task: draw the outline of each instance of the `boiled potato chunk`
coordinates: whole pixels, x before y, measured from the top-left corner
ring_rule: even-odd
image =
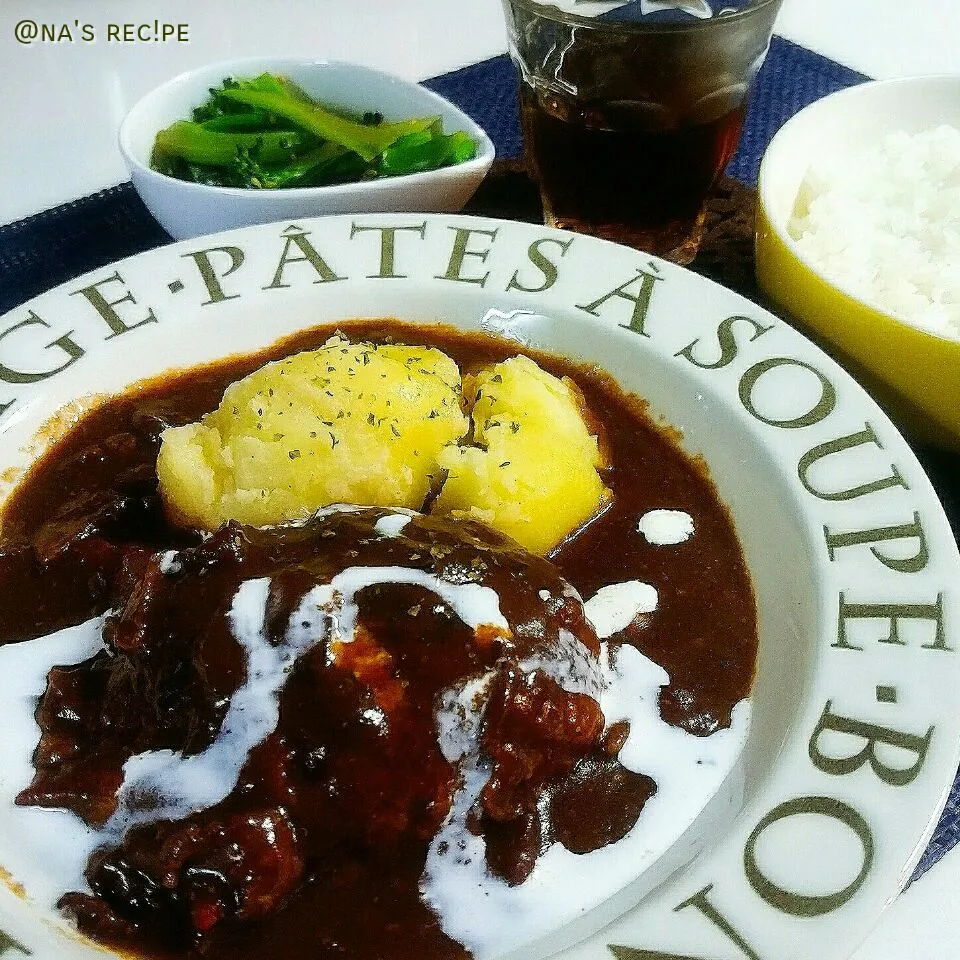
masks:
[[[321,348],[268,364],[228,387],[219,408],[198,422],[164,431],[157,466],[161,492],[171,516],[180,523],[212,531],[230,518],[259,527],[301,518],[331,502],[420,508],[440,472],[437,459],[443,449],[465,435],[469,424],[460,407],[461,378],[455,362],[435,348],[353,343],[334,337]]]
[[[607,493],[596,469],[603,464],[596,436],[591,435],[581,413],[578,391],[568,381],[555,378],[525,356],[516,356],[480,373],[472,386],[475,399],[473,408],[474,446],[449,447],[440,455],[440,464],[449,471],[433,511],[479,519],[510,536],[535,553],[546,553],[598,510]]]

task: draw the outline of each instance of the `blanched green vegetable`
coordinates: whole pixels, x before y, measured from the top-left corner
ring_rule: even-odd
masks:
[[[390,124],[382,123],[376,126],[368,126],[340,117],[318,105],[297,100],[286,94],[252,89],[230,89],[223,92],[225,98],[286,119],[295,127],[350,149],[369,162],[401,137],[427,129],[440,118],[434,117],[418,118]]]
[[[258,159],[265,163],[289,161],[308,139],[298,132],[268,130],[258,131],[224,132],[210,129],[190,121],[177,121],[157,134],[154,147],[155,154],[171,157],[177,157],[192,163],[221,166],[230,164],[236,157],[238,147],[258,151]]]
[[[192,110],[192,120],[179,120],[157,134],[150,164],[164,174],[201,183],[267,189],[303,186],[318,186],[413,173],[463,162],[474,157],[477,147],[468,135],[459,131],[445,136],[439,116],[420,117],[387,123],[378,112],[352,117],[315,102],[287,77],[266,73],[247,80],[224,79],[222,87],[211,89],[209,99]]]
[[[384,150],[380,164],[383,174],[392,175],[429,170],[462,162],[475,156],[475,145],[468,135],[460,130],[448,136],[425,132],[412,134],[401,138]]]

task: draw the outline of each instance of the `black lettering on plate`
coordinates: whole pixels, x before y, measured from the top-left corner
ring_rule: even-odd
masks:
[[[193,258],[206,288],[209,299],[202,302],[201,307],[229,300],[238,298],[240,294],[225,294],[221,281],[235,272],[243,264],[245,255],[241,248],[229,245],[201,250],[181,255],[185,258]],[[211,258],[213,254],[225,254],[230,262],[222,272],[218,272],[215,268]],[[222,262],[223,258],[218,256],[217,260]],[[176,292],[171,286],[171,292]]]
[[[901,573],[915,573],[920,571],[926,566],[929,559],[929,552],[919,513],[914,512],[912,521],[908,523],[850,531],[842,533],[831,532],[825,524],[823,529],[830,560],[834,562],[838,549],[858,545],[870,545],[870,551],[879,562],[891,570]],[[917,540],[916,549],[912,556],[901,558],[892,557],[880,551],[876,545],[884,541],[905,540]]]
[[[745,371],[739,383],[739,397],[743,406],[752,417],[765,424],[784,429],[796,429],[812,426],[820,422],[830,415],[835,407],[837,398],[834,386],[818,369],[803,361],[789,357],[775,357],[763,360],[755,364]],[[761,379],[774,371],[787,368],[808,371],[819,381],[820,397],[807,411],[790,418],[780,418],[764,414],[756,405],[754,398],[754,389]]]
[[[920,648],[953,652],[953,648],[947,645],[943,616],[943,594],[938,594],[935,603],[850,603],[842,591],[839,598],[839,611],[837,640],[832,647],[859,651],[864,649],[849,641],[847,635],[847,622],[851,620],[881,620],[889,622],[889,631],[886,636],[879,637],[877,642],[905,646],[907,642],[900,637],[900,621],[928,621],[934,624],[933,643],[922,644]]]
[[[496,240],[498,229],[488,230],[484,229],[449,226],[455,233],[451,255],[445,273],[436,275],[435,279],[441,279],[476,284],[483,288],[490,274],[490,270],[481,275],[463,276],[464,263],[467,257],[477,258],[483,264],[491,251],[490,246],[483,249],[469,249],[469,243],[473,235],[484,236],[490,240],[491,245]]]
[[[358,233],[374,231],[379,231],[381,235],[380,252],[380,268],[378,273],[366,275],[368,279],[399,279],[406,278],[407,274],[395,273],[396,245],[396,235],[398,231],[417,232],[422,241],[425,237],[425,233],[427,224],[425,220],[419,224],[401,226],[391,225],[361,225],[354,222],[351,225],[350,239],[354,239]]]
[[[560,250],[560,258],[566,254],[575,238],[564,239],[553,237],[545,237],[534,241],[528,248],[527,255],[531,263],[539,270],[543,279],[536,286],[528,286],[521,282],[520,269],[516,269],[506,287],[506,291],[517,290],[528,293],[537,293],[545,291],[555,284],[559,275],[557,265],[547,257],[541,248],[547,244],[555,244]]]
[[[648,272],[638,267],[635,276],[631,277],[609,292],[586,304],[576,304],[576,308],[595,316],[600,316],[599,308],[614,297],[634,304],[629,322],[619,324],[642,336],[650,337],[645,328],[656,281],[664,279],[655,273]],[[640,284],[639,289],[633,292],[628,289],[639,280]],[[650,269],[657,272],[657,267],[651,262]]]
[[[9,957],[13,960],[11,954],[19,954],[23,956],[31,956],[32,952],[26,947],[11,937],[1,929],[0,932],[0,956],[5,958]]]
[[[10,384],[32,384],[49,378],[64,370],[86,353],[71,337],[73,330],[44,345],[44,349],[58,348],[66,354],[67,359],[51,369],[42,371],[27,371],[16,369],[11,366],[0,363],[0,380]],[[26,318],[0,332],[0,341],[20,330],[36,326],[49,329],[50,325],[31,309]],[[12,401],[3,405],[4,411],[16,401]]]
[[[819,499],[827,501],[849,501],[865,495],[895,486],[910,489],[895,465],[890,465],[890,474],[873,481],[860,483],[844,489],[828,491],[814,484],[809,475],[812,465],[826,457],[866,444],[875,444],[879,449],[883,448],[871,425],[867,423],[862,431],[816,445],[801,457],[798,464],[798,476],[805,489],[811,494]]]
[[[856,894],[868,875],[874,859],[874,841],[869,825],[863,816],[847,803],[835,798],[823,796],[807,796],[792,799],[780,804],[763,817],[751,833],[744,850],[744,869],[748,881],[758,895],[773,908],[790,916],[807,917],[820,916],[840,908]],[[862,862],[858,875],[848,884],[841,889],[820,895],[803,894],[786,889],[768,878],[762,871],[756,859],[756,845],[763,832],[774,824],[797,815],[812,815],[825,817],[849,829],[859,838],[862,848]],[[830,851],[824,850],[824,857],[829,859]],[[784,852],[785,857],[791,854]]]
[[[709,899],[709,895],[713,888],[713,884],[709,884],[674,908],[674,912],[678,912],[688,907],[694,907],[726,936],[738,949],[747,960],[761,960],[759,955],[735,926],[727,919]],[[710,957],[681,955],[659,951],[610,944],[608,948],[618,960],[710,960]]]
[[[920,772],[929,749],[934,729],[932,724],[923,735],[912,734],[841,716],[831,711],[832,702],[828,700],[809,742],[808,754],[815,767],[828,774],[840,776],[852,773],[868,763],[880,780],[892,786],[904,786],[912,782]],[[831,732],[853,738],[856,749],[844,756],[828,756],[819,745],[822,734]],[[876,748],[878,744],[887,744],[914,756],[913,762],[904,767],[894,767],[878,759]]]
[[[728,317],[721,321],[717,328],[717,346],[719,351],[715,359],[698,358],[694,349],[701,343],[700,339],[695,340],[673,355],[678,357],[682,356],[700,369],[720,369],[730,364],[738,356],[739,346],[735,331],[735,325],[741,322],[750,326],[752,331],[748,342],[753,342],[773,328],[773,325],[765,325],[750,317],[737,315]]]
[[[273,278],[270,284],[266,285],[263,289],[276,289],[289,287],[292,285],[283,281],[286,268],[289,264],[304,262],[312,266],[317,276],[313,283],[325,283],[346,279],[335,273],[308,239],[309,233],[292,224],[283,232],[284,246]],[[299,257],[291,254],[291,247],[296,247],[300,252]]]
[[[153,309],[148,307],[146,315],[129,323],[115,308],[125,303],[136,305],[137,301],[131,291],[125,287],[124,295],[109,301],[100,288],[109,284],[125,283],[118,270],[114,273],[85,287],[71,292],[71,296],[78,295],[83,296],[107,324],[112,332],[104,339],[110,339],[149,323],[158,322]]]

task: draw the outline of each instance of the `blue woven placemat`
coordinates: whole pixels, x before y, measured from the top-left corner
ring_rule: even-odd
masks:
[[[171,240],[145,209],[129,182],[0,228],[0,314],[54,286],[96,268]],[[857,73],[779,37],[774,37],[751,103],[739,149],[727,172],[748,185],[756,181],[760,158],[775,131],[800,108],[827,93],[866,79]],[[489,133],[500,157],[513,158],[522,155],[522,141],[516,101],[517,83],[513,68],[506,54],[430,80],[425,84],[459,105]]]
[[[49,288],[95,268],[171,241],[146,210],[128,182],[0,228],[0,314],[7,311]],[[860,74],[779,37],[774,37],[766,63],[760,71],[738,151],[726,172],[747,185],[755,183],[762,154],[777,129],[799,109],[826,94],[866,79]],[[522,139],[516,103],[517,83],[512,65],[505,54],[430,80],[425,84],[459,105],[489,133],[501,158],[516,158],[522,154]],[[956,534],[960,533],[960,489],[956,456],[923,450],[918,452],[943,501]],[[960,782],[958,778],[939,826],[913,877],[917,878],[960,841]]]

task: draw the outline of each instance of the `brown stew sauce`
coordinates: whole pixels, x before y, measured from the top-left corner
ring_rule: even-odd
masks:
[[[52,671],[37,713],[43,734],[35,759],[37,776],[17,802],[71,808],[91,824],[102,824],[112,812],[125,758],[147,749],[203,750],[215,736],[245,667],[227,628],[196,625],[226,622],[224,603],[247,578],[271,576],[268,635],[275,638],[306,589],[349,565],[418,565],[424,546],[438,575],[448,563],[476,569],[498,593],[514,639],[492,636],[484,646],[421,586],[389,584],[366,589],[357,640],[338,651],[319,646],[301,658],[282,692],[279,728],[252,751],[235,790],[222,804],[186,819],[133,828],[119,847],[94,853],[87,874],[95,894],[67,894],[62,903],[86,934],[127,950],[153,955],[270,960],[344,956],[362,960],[464,959],[466,951],[447,937],[417,891],[429,843],[449,809],[454,773],[437,749],[432,706],[438,692],[473,671],[498,665],[480,742],[494,769],[470,825],[486,838],[488,869],[512,883],[523,882],[545,846],[558,841],[577,854],[617,841],[629,831],[657,784],[627,770],[615,759],[626,731],[605,725],[595,701],[517,666],[565,627],[593,651],[597,640],[572,601],[543,605],[529,583],[545,584],[561,597],[563,577],[586,598],[607,584],[640,578],[658,588],[659,606],[612,639],[636,646],[671,676],[660,697],[663,720],[701,736],[730,725],[732,706],[750,694],[757,648],[755,604],[740,545],[702,465],[691,460],[603,372],[527,350],[546,370],[575,379],[602,433],[612,500],[601,513],[542,560],[478,525],[427,517],[411,522],[409,536],[380,540],[363,535],[379,513],[343,514],[281,535],[229,525],[206,540],[168,524],[157,490],[155,463],[162,429],[195,420],[218,405],[225,387],[270,360],[322,345],[337,327],[302,332],[263,352],[161,377],[91,410],[35,464],[5,505],[0,550],[0,644],[27,640],[114,608],[104,635],[114,654]],[[428,343],[447,352],[466,371],[517,353],[510,343],[439,327],[410,327],[390,319],[339,324],[352,339]],[[657,508],[684,510],[695,519],[695,536],[676,546],[652,546],[636,531],[639,517]],[[159,575],[158,551],[188,548],[188,570],[173,579]],[[373,705],[390,720],[380,731],[357,719]],[[546,823],[533,812],[544,796],[549,810]]]

